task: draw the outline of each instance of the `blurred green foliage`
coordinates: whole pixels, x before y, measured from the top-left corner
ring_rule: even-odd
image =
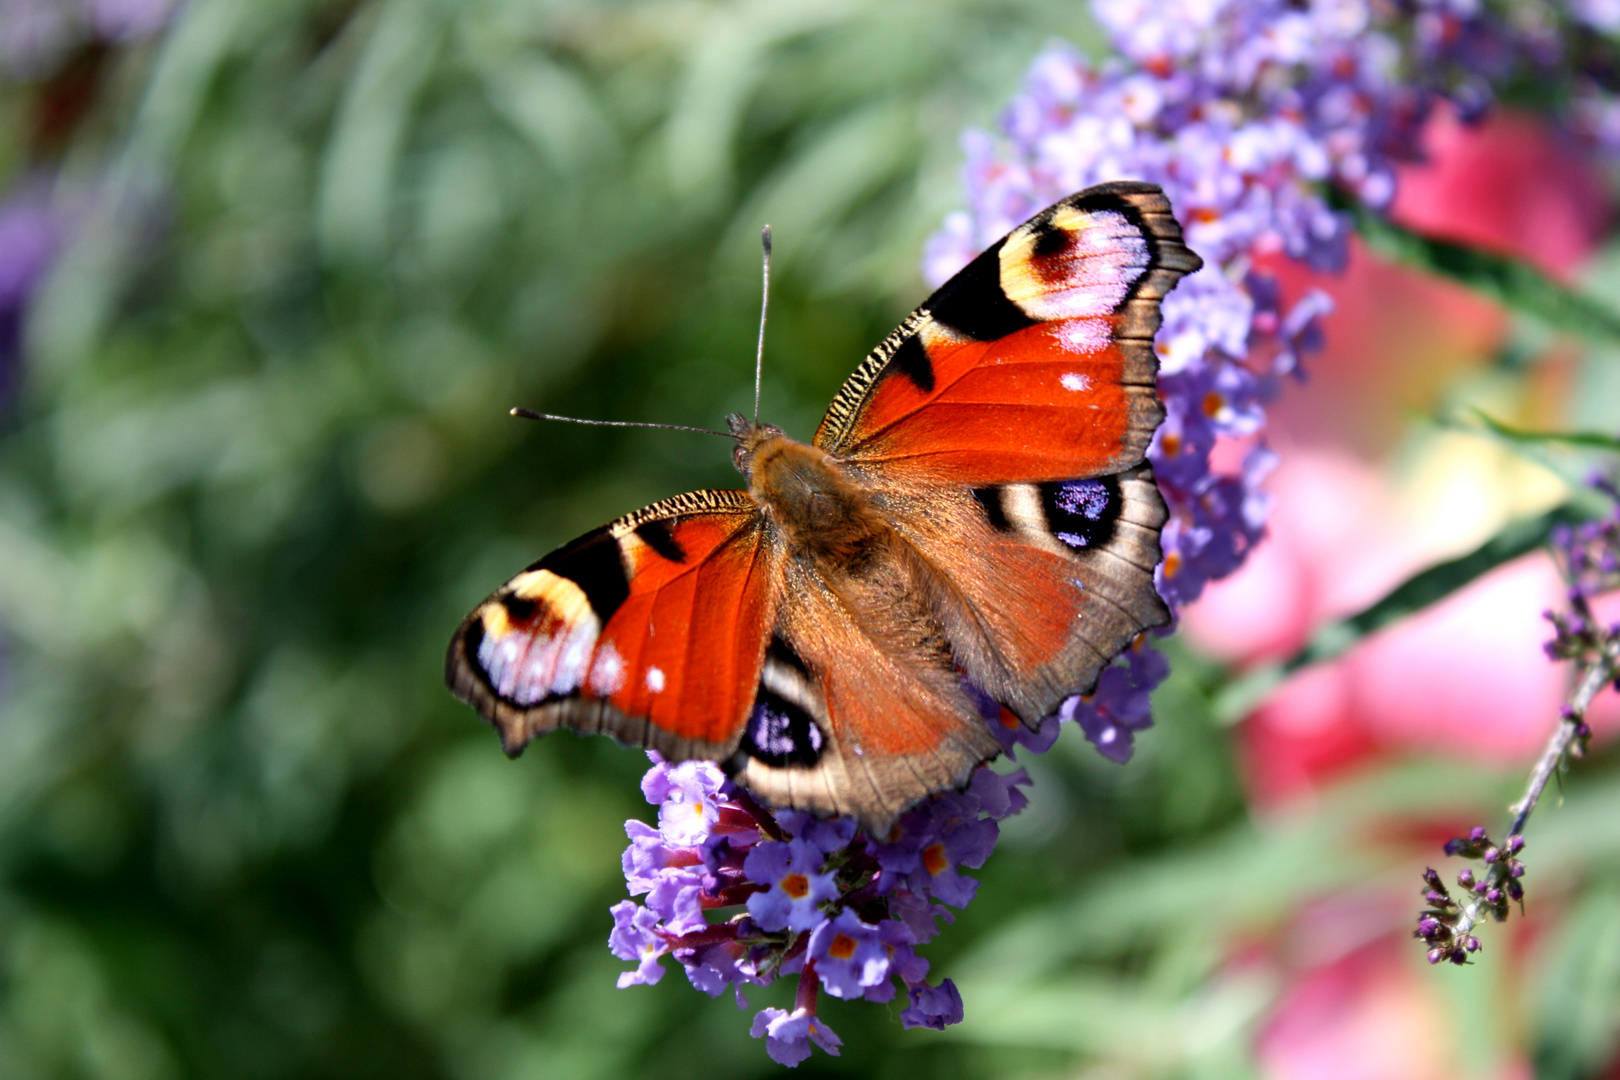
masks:
[[[776,228],[779,273],[766,352],[765,417],[805,437],[843,376],[923,292],[915,267],[923,239],[956,200],[957,132],[988,120],[1048,36],[1090,41],[1083,6],[1051,0],[519,2],[515,0],[191,0],[160,39],[112,54],[93,110],[46,162],[76,217],[74,239],[32,312],[27,373],[0,438],[0,1077],[361,1077],[548,1078],[776,1075],[744,1014],[692,991],[676,969],[659,987],[615,991],[607,906],[621,896],[622,819],[647,812],[635,784],[646,762],[604,740],[550,737],[510,764],[486,726],[441,687],[443,644],[465,610],[522,564],[601,521],[684,488],[736,484],[725,448],[695,435],[524,424],[504,415],[514,403],[574,415],[710,425],[749,402],[761,222]],[[1124,771],[1072,738],[1038,762],[1033,807],[1009,825],[974,906],[927,952],[964,990],[969,1021],[946,1034],[900,1031],[894,1007],[826,1005],[846,1056],[813,1058],[801,1074],[962,1077],[1067,1074],[1100,1062],[1120,1075],[1248,1076],[1250,1034],[1276,980],[1228,970],[1232,941],[1273,932],[1320,890],[1413,882],[1410,844],[1378,823],[1420,813],[1484,820],[1516,778],[1405,765],[1368,776],[1296,826],[1260,829],[1247,821],[1227,733],[1210,711],[1221,673],[1183,653],[1157,704],[1160,723]],[[1545,977],[1546,1076],[1583,1076],[1613,1045],[1598,1002],[1613,1000],[1620,960],[1610,927],[1620,819],[1613,762],[1583,772],[1582,797],[1538,824],[1566,845],[1535,872],[1574,883],[1598,863],[1609,876],[1571,918],[1607,944],[1591,951],[1572,938]],[[41,86],[5,90],[0,162],[12,184],[43,166],[28,120]]]

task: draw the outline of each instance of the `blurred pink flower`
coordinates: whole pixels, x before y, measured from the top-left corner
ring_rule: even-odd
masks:
[[[1280,1007],[1268,1019],[1257,1040],[1256,1053],[1264,1076],[1278,1080],[1429,1080],[1447,1075],[1445,1061],[1451,1042],[1442,1026],[1435,1022],[1440,1005],[1434,999],[1438,989],[1412,978],[1401,954],[1379,942],[1308,973],[1291,985]]]
[[[1442,988],[1429,977],[1419,955],[1415,961],[1406,939],[1387,936],[1306,971],[1290,984],[1280,1005],[1263,1024],[1255,1043],[1261,1073],[1269,1080],[1449,1080],[1461,1074],[1455,1055],[1457,1042]],[[1483,1077],[1510,1080],[1531,1076],[1527,1062],[1513,1059]]]
[[[1398,221],[1429,235],[1527,259],[1552,276],[1567,279],[1587,259],[1613,218],[1604,183],[1587,156],[1567,136],[1534,117],[1508,111],[1497,112],[1484,124],[1471,127],[1460,123],[1449,109],[1440,109],[1427,125],[1424,142],[1430,165],[1402,170],[1392,216]]]
[[[1246,721],[1241,735],[1252,794],[1261,804],[1272,804],[1314,789],[1350,767],[1383,755],[1421,753],[1508,764],[1532,759],[1552,728],[1567,685],[1568,669],[1548,661],[1540,648],[1552,631],[1540,612],[1561,602],[1563,588],[1550,558],[1538,553],[1499,568],[1451,597],[1366,640],[1338,661],[1307,669],[1287,682]],[[1241,572],[1215,585],[1185,613],[1184,628],[1201,649],[1235,663],[1280,658],[1296,650],[1317,627],[1366,605],[1442,553],[1425,548],[1372,467],[1346,455],[1301,451],[1285,453],[1271,484],[1278,501],[1268,537]],[[1593,719],[1600,737],[1620,724],[1620,699],[1611,690],[1600,697]]]
[[[1281,403],[1275,424],[1282,460],[1269,485],[1277,501],[1268,536],[1237,575],[1215,584],[1184,615],[1185,630],[1201,649],[1238,664],[1288,656],[1322,625],[1365,606],[1420,568],[1470,545],[1467,522],[1449,531],[1402,510],[1379,461],[1395,445],[1413,408],[1431,410],[1447,382],[1491,353],[1507,325],[1499,310],[1461,290],[1356,252],[1348,278],[1329,284],[1339,306],[1327,325],[1328,348],[1312,367],[1312,385]],[[1393,754],[1439,754],[1507,764],[1530,760],[1550,731],[1567,684],[1568,670],[1547,661],[1540,648],[1551,632],[1540,612],[1561,602],[1563,589],[1550,559],[1539,554],[1500,568],[1448,599],[1363,643],[1338,661],[1303,671],[1270,697],[1245,723],[1241,735],[1252,794],[1263,805],[1304,794],[1359,763]],[[1611,213],[1594,173],[1572,148],[1531,119],[1504,113],[1473,129],[1442,113],[1425,134],[1431,165],[1403,170],[1393,216],[1413,229],[1528,258],[1551,273],[1566,277],[1593,249]],[[1620,704],[1612,690],[1601,697],[1593,722],[1600,735],[1620,723]],[[1324,284],[1295,274],[1292,289]]]

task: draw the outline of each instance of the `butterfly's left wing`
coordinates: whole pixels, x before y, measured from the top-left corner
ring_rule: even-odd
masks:
[[[496,725],[507,753],[516,754],[530,739],[560,726],[613,735],[623,741],[649,747],[672,759],[726,759],[736,748],[755,695],[772,620],[773,572],[758,509],[743,491],[701,491],[664,500],[585,535],[531,565],[473,610],[452,639],[446,659],[446,679],[453,691]]]
[[[1089,690],[1107,663],[1145,629],[1169,621],[1153,580],[1166,509],[1143,458],[1164,410],[1157,396],[1153,337],[1161,322],[1160,302],[1179,279],[1202,264],[1183,242],[1165,195],[1151,183],[1121,182],[1090,188],[1049,207],[984,252],[936,292],[872,353],[840,390],[817,433],[816,444],[836,455],[875,491],[896,529],[938,575],[935,601],[959,664],[972,681],[1033,724],[1070,694]]]

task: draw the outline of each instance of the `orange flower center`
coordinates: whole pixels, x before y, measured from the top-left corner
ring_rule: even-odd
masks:
[[[1173,577],[1177,572],[1182,561],[1179,552],[1171,552],[1164,558],[1164,576],[1167,578]]]
[[[926,848],[922,853],[923,865],[931,875],[938,875],[946,868],[947,862],[943,844],[936,843]]]
[[[782,887],[785,893],[795,900],[802,899],[809,892],[809,881],[805,875],[795,873],[784,876],[781,882]]]
[[[856,941],[847,935],[840,933],[835,936],[828,949],[828,955],[834,959],[847,960],[852,956],[856,948]]]

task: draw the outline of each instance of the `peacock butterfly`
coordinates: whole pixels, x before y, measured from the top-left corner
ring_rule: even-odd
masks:
[[[1090,690],[1109,661],[1143,631],[1169,620],[1153,581],[1166,510],[1144,457],[1162,414],[1153,341],[1164,295],[1202,261],[1187,248],[1162,190],[1148,183],[1112,182],[1074,194],[1036,215],[971,261],[875,348],[838,391],[810,444],[733,413],[734,461],[748,489],[689,492],[651,505],[576,539],[526,568],[471,612],[449,643],[446,683],[497,727],[508,755],[557,726],[609,734],[672,759],[716,760],[767,805],[851,816],[876,834],[924,796],[960,786],[999,750],[977,702],[1000,702],[1005,719],[1034,727],[1068,696]]]

